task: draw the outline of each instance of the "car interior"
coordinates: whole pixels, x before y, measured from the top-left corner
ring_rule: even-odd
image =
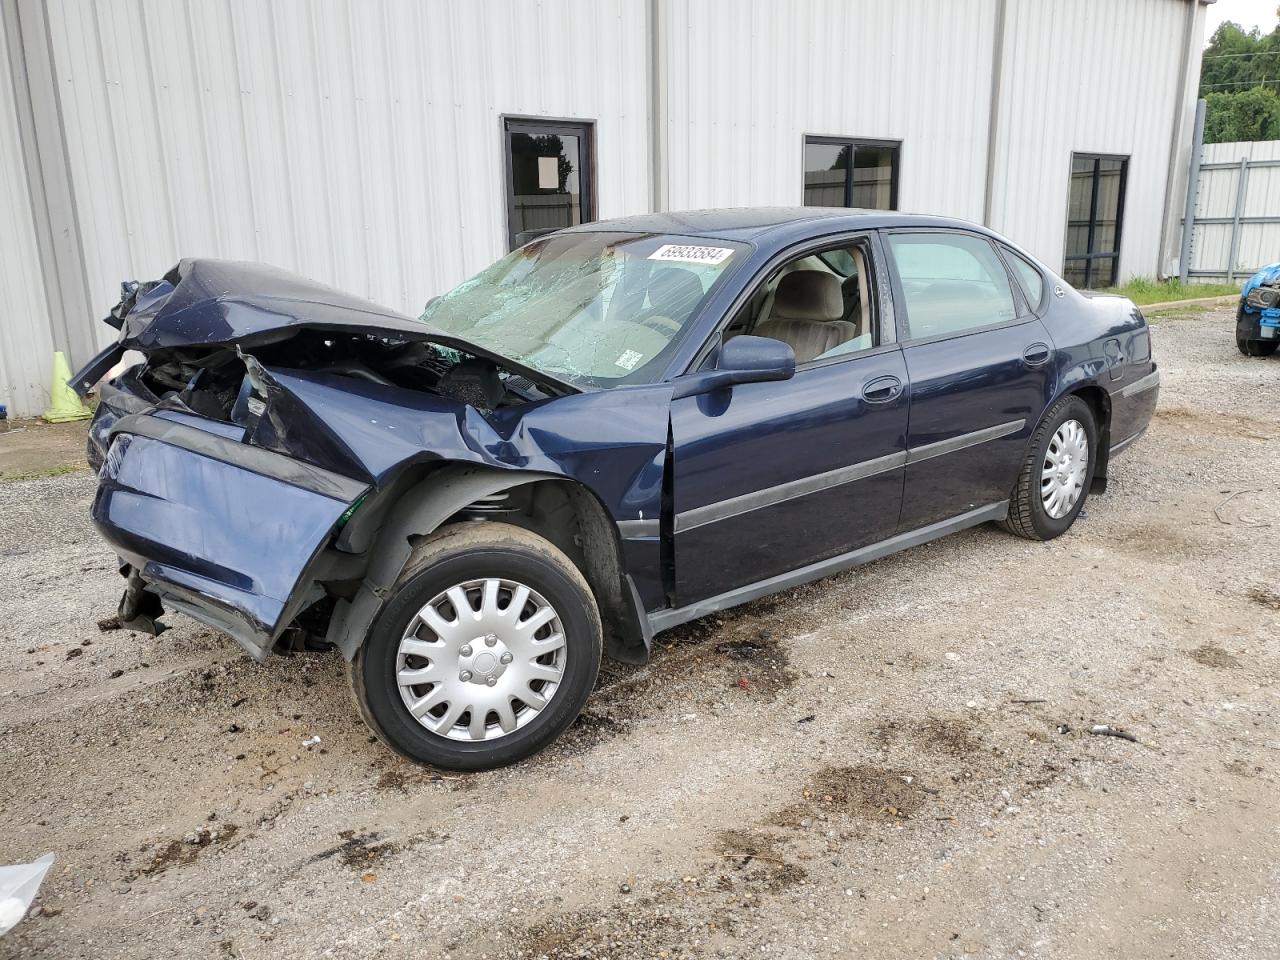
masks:
[[[724,340],[743,334],[774,338],[789,344],[794,350],[798,364],[821,360],[869,348],[875,344],[874,313],[869,288],[866,257],[861,247],[857,245],[808,255],[788,263],[762,284],[726,330]]]

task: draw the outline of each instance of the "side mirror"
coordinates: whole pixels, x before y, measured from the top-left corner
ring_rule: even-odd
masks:
[[[718,365],[715,369],[703,371],[685,376],[675,381],[673,399],[697,395],[741,383],[789,380],[795,373],[795,354],[791,346],[777,339],[745,335],[741,335],[728,340],[721,349]]]

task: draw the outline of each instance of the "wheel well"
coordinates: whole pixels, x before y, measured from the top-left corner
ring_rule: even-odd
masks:
[[[1111,404],[1110,397],[1104,389],[1096,385],[1087,385],[1070,392],[1074,395],[1080,397],[1089,407],[1093,415],[1097,429],[1098,447],[1097,461],[1090,492],[1098,494],[1105,492],[1107,484],[1107,471],[1110,447]]]
[[[569,557],[586,578],[596,600],[604,630],[605,653],[624,662],[641,663],[647,659],[648,645],[642,624],[643,612],[636,604],[621,565],[621,545],[616,527],[607,510],[589,490],[574,481],[554,479],[526,483],[477,500],[458,511],[446,523],[476,519],[504,522],[523,527],[544,537]]]

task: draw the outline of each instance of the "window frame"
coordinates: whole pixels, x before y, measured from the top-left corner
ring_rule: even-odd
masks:
[[[595,222],[597,216],[595,119],[585,119],[506,114],[501,114],[499,118],[500,130],[500,143],[503,157],[502,170],[506,215],[504,243],[508,254],[518,248],[515,239],[516,206],[512,160],[511,137],[512,133],[579,137],[579,201],[581,208],[580,224]]]
[[[853,172],[855,168],[857,150],[861,147],[885,149],[890,148],[894,149],[891,167],[890,198],[890,206],[886,212],[898,212],[899,207],[902,140],[896,140],[854,137],[804,134],[802,138],[801,153],[801,167],[802,175],[800,206],[807,206],[804,197],[805,192],[804,175],[807,171],[805,163],[805,155],[808,144],[844,146],[850,146],[850,163],[846,173],[844,189],[844,203],[840,206],[845,209],[867,209],[856,207],[852,204],[853,192]]]
[[[671,380],[702,370],[704,365],[723,345],[723,333],[729,324],[757,293],[758,289],[789,262],[830,250],[841,249],[861,243],[864,248],[864,256],[872,261],[868,281],[875,312],[875,329],[880,343],[863,350],[796,364],[796,372],[827,366],[897,349],[899,340],[891,282],[878,229],[860,229],[800,241],[775,253],[745,281],[683,371],[671,376]]]
[[[1063,273],[1067,274],[1067,265],[1073,262],[1084,262],[1084,282],[1080,289],[1097,289],[1090,285],[1095,260],[1112,258],[1112,272],[1110,281],[1104,286],[1113,286],[1118,282],[1129,167],[1131,155],[1072,151],[1071,155],[1068,181],[1067,212],[1064,236]],[[1093,160],[1093,166],[1086,253],[1070,255],[1066,252],[1071,228],[1071,187],[1076,159]],[[1120,180],[1117,201],[1115,233],[1115,246],[1113,250],[1100,252],[1093,250],[1098,222],[1097,206],[1101,176],[1100,163],[1105,160],[1121,161]]]
[[[1036,320],[1038,316],[1028,307],[1024,294],[999,249],[999,244],[990,237],[980,232],[954,227],[923,226],[885,229],[880,232],[885,235],[884,249],[896,305],[895,315],[898,319],[897,341],[904,347],[944,341],[1024,324]],[[953,332],[923,337],[911,337],[909,323],[909,311],[899,269],[888,237],[899,234],[959,235],[987,242],[1005,272],[1014,304],[1015,316],[1011,319]]]

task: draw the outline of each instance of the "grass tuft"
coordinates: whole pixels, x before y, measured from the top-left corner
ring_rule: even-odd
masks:
[[[1193,283],[1183,284],[1177,278],[1164,281],[1140,277],[1132,279],[1122,286],[1106,288],[1098,292],[1125,296],[1138,305],[1220,296],[1239,295],[1242,284],[1208,283]]]
[[[86,464],[66,464],[29,472],[21,472],[7,473],[0,471],[0,482],[23,481],[49,478],[85,472],[91,468]]]

